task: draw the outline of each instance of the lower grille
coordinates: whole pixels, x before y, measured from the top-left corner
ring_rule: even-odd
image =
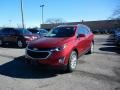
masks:
[[[39,51],[27,50],[27,55],[33,58],[38,59],[45,59],[49,57],[51,53],[48,51]]]

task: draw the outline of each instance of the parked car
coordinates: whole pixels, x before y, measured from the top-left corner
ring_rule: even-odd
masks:
[[[92,32],[91,32],[89,27],[88,27],[84,25],[81,24],[77,25],[62,25],[52,29],[46,36],[40,39],[34,41],[30,43],[29,44],[26,49],[26,54],[25,56],[27,61],[30,61],[44,64],[52,66],[62,67],[66,68],[67,71],[72,72],[76,67],[78,61],[78,57],[82,55],[83,54],[88,53],[92,53],[93,51],[94,40],[94,36]]]
[[[115,42],[116,46],[120,46],[120,30],[116,30],[114,34]]]
[[[16,43],[18,47],[21,47],[19,48],[24,47],[29,43],[29,42],[38,38],[40,37],[38,35],[34,35],[29,31],[26,29],[22,29],[8,28],[3,28],[0,32],[0,46],[4,44],[5,43]]]
[[[27,29],[34,34],[37,34],[41,37],[45,36],[48,32],[47,30],[43,29]]]
[[[97,29],[95,29],[91,31],[95,34],[99,34],[100,32],[99,31],[101,30]]]

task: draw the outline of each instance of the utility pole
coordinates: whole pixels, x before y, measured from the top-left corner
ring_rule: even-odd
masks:
[[[44,22],[44,17],[43,12],[44,14],[43,10],[45,5],[40,5],[40,6],[42,9],[42,25]]]
[[[21,4],[21,10],[22,22],[22,28],[25,28],[24,23],[24,19],[23,8],[23,4],[22,0],[20,0]]]

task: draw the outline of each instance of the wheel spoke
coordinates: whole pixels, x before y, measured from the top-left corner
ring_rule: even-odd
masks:
[[[75,54],[74,53],[71,57],[71,68],[73,68],[73,70],[76,66],[76,64],[77,58]]]
[[[22,47],[23,45],[21,41],[18,41],[18,47]]]

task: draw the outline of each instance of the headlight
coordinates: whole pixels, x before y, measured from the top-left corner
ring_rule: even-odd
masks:
[[[38,38],[39,37],[33,36],[32,37],[33,40]]]
[[[24,38],[29,39],[32,37],[26,36],[24,36]]]
[[[63,46],[57,47],[53,49],[50,50],[52,51],[59,51],[64,50],[67,46],[65,43]]]
[[[29,37],[31,36],[24,36],[25,39],[34,40],[38,38],[39,37],[33,36]]]

